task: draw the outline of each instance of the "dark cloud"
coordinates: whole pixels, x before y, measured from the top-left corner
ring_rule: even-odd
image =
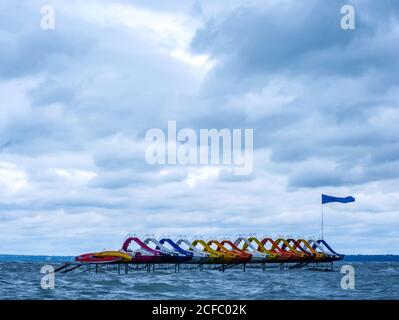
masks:
[[[15,37],[10,34],[0,34],[0,44],[2,48],[0,55],[0,77],[6,79],[32,75],[43,71],[50,72],[56,71],[64,66],[71,60],[80,56],[87,51],[88,43],[87,39],[82,38],[75,38],[73,34],[66,34],[57,31],[45,32],[40,29],[34,32],[24,33],[17,37]]]
[[[392,16],[397,18],[398,8],[390,1],[381,2],[378,7],[386,10],[376,17],[372,7],[365,3],[356,4],[356,31],[345,31],[340,28],[340,7],[348,3],[344,1],[330,1],[326,3],[318,1],[299,1],[291,6],[276,5],[273,9],[263,10],[256,7],[240,7],[233,12],[212,18],[203,28],[198,31],[192,43],[193,52],[207,52],[215,58],[223,60],[216,71],[237,78],[264,73],[285,73],[324,75],[360,75],[370,69],[389,68],[393,65],[397,67],[396,57],[399,49],[392,43],[379,43],[378,32],[389,32],[391,26],[389,21]],[[397,9],[389,12],[389,6]],[[375,19],[370,19],[370,15]]]
[[[376,154],[389,154],[385,164],[395,166],[395,154],[394,150],[399,133],[392,122],[382,115],[391,108],[390,114],[395,120],[398,113],[397,87],[399,70],[397,60],[399,47],[395,44],[399,36],[398,27],[399,6],[392,1],[382,1],[377,4],[371,1],[353,2],[356,12],[356,30],[345,31],[340,28],[340,7],[348,3],[344,1],[300,1],[291,4],[263,7],[247,5],[211,17],[196,34],[191,45],[193,52],[209,54],[219,62],[209,75],[203,89],[203,94],[210,102],[220,107],[210,113],[207,122],[219,127],[229,120],[232,126],[249,125],[255,129],[255,147],[272,149],[271,159],[285,168],[285,163],[292,167],[299,163],[311,163],[312,159],[328,160],[336,163],[338,169],[323,169],[319,172],[298,172],[288,169],[291,185],[299,187],[340,186],[347,184],[358,184],[398,177],[394,172],[376,168]],[[365,172],[360,175],[347,175],[348,170],[354,170],[359,167]],[[293,97],[276,108],[276,104],[288,95]],[[275,87],[276,80],[282,83]]]

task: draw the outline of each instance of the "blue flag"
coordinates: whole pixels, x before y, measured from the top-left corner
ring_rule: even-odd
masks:
[[[322,194],[322,204],[334,202],[347,203],[356,201],[355,200],[355,198],[351,196],[345,197],[336,197]]]

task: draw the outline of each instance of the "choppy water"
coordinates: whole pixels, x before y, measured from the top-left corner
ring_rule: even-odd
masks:
[[[0,299],[7,299],[399,299],[399,262],[355,262],[351,263],[355,268],[355,290],[343,290],[340,285],[343,274],[339,272],[342,265],[349,262],[335,263],[335,272],[325,272],[306,270],[289,270],[267,269],[264,273],[261,268],[243,270],[227,270],[223,272],[211,270],[198,271],[181,270],[178,274],[172,270],[161,270],[149,273],[142,271],[132,271],[127,274],[120,274],[113,272],[90,274],[80,271],[75,271],[65,274],[56,274],[55,281],[55,290],[43,290],[40,285],[41,274],[40,269],[47,262],[0,262]]]

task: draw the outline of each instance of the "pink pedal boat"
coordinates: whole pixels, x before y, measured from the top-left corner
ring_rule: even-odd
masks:
[[[148,246],[137,237],[128,237],[124,242],[121,251],[129,254],[132,258],[132,263],[148,263],[157,262],[161,261],[164,255],[160,250],[153,249]],[[135,244],[139,247],[134,249],[130,248],[131,244]]]

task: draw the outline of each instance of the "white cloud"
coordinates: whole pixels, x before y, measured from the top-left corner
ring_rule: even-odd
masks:
[[[194,54],[190,53],[189,46],[193,36],[200,25],[200,21],[197,18],[181,13],[159,12],[137,7],[131,4],[89,0],[84,2],[80,1],[70,1],[67,5],[59,3],[61,10],[69,15],[76,16],[92,24],[98,24],[105,28],[113,28],[120,25],[131,30],[145,41],[155,43],[159,49],[166,52],[172,57],[178,60],[196,67],[204,67],[203,71],[209,71],[213,66],[215,62],[209,61],[209,57],[204,54]]]
[[[297,95],[300,90],[299,85],[283,79],[275,79],[259,90],[252,90],[241,95],[230,98],[227,104],[227,109],[233,110],[236,112],[244,113],[249,121],[258,121],[264,117],[273,115],[283,111],[286,106],[295,101]]]
[[[210,61],[209,56],[205,54],[196,55],[190,54],[187,50],[181,49],[175,49],[177,50],[171,52],[171,56],[188,64],[199,67],[204,67],[205,72],[206,71],[210,71],[208,70],[212,69],[216,62],[214,61]]]
[[[87,171],[76,169],[55,168],[54,171],[58,176],[69,179],[81,181],[85,181],[85,182],[97,176],[97,173],[91,171]]]
[[[0,186],[1,184],[3,189],[4,187],[6,192],[15,193],[21,190],[27,185],[28,181],[28,176],[26,172],[16,164],[4,162],[0,162]]]
[[[216,167],[207,167],[209,166],[197,169],[196,168],[193,172],[189,172],[187,175],[186,184],[191,188],[195,187],[198,183],[202,181],[215,180],[219,177],[220,168]]]

